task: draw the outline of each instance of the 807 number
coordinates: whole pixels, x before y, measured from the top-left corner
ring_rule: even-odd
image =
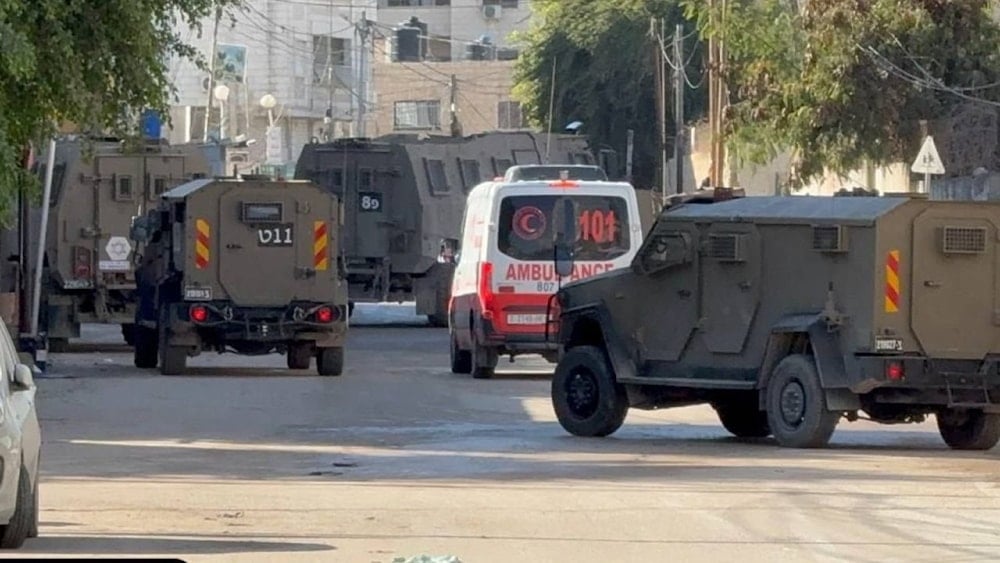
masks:
[[[550,293],[556,290],[556,282],[537,282],[537,292],[544,293]]]

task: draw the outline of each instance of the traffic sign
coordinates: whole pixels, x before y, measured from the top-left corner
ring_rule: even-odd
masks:
[[[940,175],[945,174],[945,168],[931,136],[927,136],[925,139],[918,155],[911,166],[911,170],[916,173],[931,174]]]

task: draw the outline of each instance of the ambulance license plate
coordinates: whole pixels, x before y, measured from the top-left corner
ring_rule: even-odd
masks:
[[[546,320],[546,315],[542,314],[507,314],[507,324],[512,325],[538,325],[545,324]]]

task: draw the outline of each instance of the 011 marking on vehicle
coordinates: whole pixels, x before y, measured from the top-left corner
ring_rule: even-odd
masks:
[[[294,241],[293,237],[294,225],[290,224],[284,224],[271,227],[257,229],[257,240],[258,246],[266,247],[285,246],[291,246]]]
[[[198,218],[196,222],[195,264],[197,269],[206,269],[210,262],[210,225],[206,220]]]
[[[360,211],[365,212],[381,212],[383,208],[382,194],[378,192],[358,192],[358,203]]]
[[[885,304],[884,308],[886,313],[897,313],[899,310],[900,294],[900,280],[899,276],[900,254],[899,250],[892,250],[887,254],[886,265]]]
[[[521,238],[528,241],[535,240],[541,237],[545,230],[547,224],[545,214],[538,207],[530,206],[525,206],[520,208],[515,212],[512,220],[514,232]]]
[[[327,249],[328,247],[328,233],[325,221],[314,221],[314,242],[313,246],[314,268],[318,271],[324,271],[328,269],[329,262]]]

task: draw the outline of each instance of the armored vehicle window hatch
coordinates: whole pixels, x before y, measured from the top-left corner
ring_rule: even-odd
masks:
[[[959,226],[950,225],[942,227],[942,252],[946,254],[980,254],[986,251],[987,228],[983,227]]]
[[[691,262],[691,255],[692,239],[691,234],[681,231],[664,231],[656,233],[651,237],[640,251],[639,260],[635,263],[639,274],[650,275]]]
[[[158,176],[153,178],[153,191],[152,195],[155,197],[161,196],[167,189],[167,177]]]
[[[847,227],[840,225],[814,225],[812,235],[812,249],[816,251],[825,252],[847,252]]]
[[[472,159],[464,159],[458,158],[457,160],[463,185],[466,192],[470,190],[482,181],[479,164],[478,160]]]
[[[127,175],[115,175],[113,180],[114,186],[114,199],[117,201],[132,201],[134,198],[133,184],[132,177]]]
[[[374,171],[370,169],[364,168],[359,170],[359,178],[358,183],[359,189],[366,190],[372,188],[374,184]]]
[[[241,220],[245,223],[255,224],[258,223],[281,223],[283,220],[283,207],[282,203],[278,202],[263,203],[259,202],[242,202]]]
[[[428,182],[432,193],[437,194],[444,194],[448,193],[449,189],[448,181],[444,166],[443,160],[425,158],[424,161]]]
[[[507,170],[513,165],[513,161],[509,159],[494,158],[492,160],[493,163],[495,176],[501,177],[505,175]]]
[[[708,257],[719,262],[742,262],[746,260],[745,243],[745,236],[740,233],[714,233],[709,235],[708,240]]]

